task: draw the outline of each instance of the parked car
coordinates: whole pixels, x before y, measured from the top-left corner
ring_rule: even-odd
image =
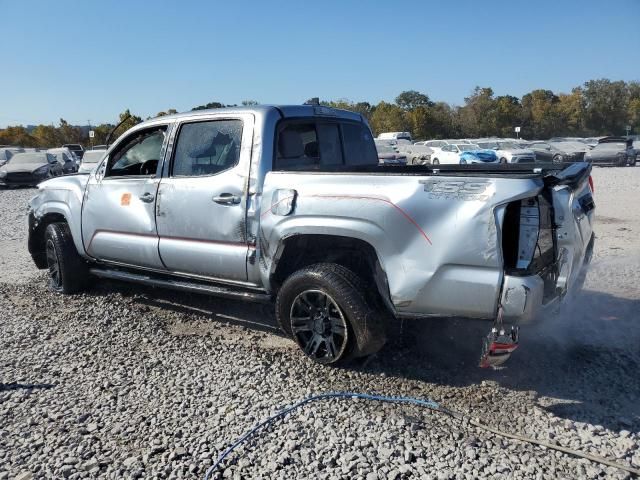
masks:
[[[477,142],[480,147],[484,149],[492,149],[496,151],[500,163],[528,163],[535,162],[536,156],[534,152],[530,149],[522,149],[517,142],[497,140],[483,140]]]
[[[474,145],[474,149],[469,150],[465,150],[460,153],[460,164],[467,164],[490,163],[499,163],[499,160],[497,156],[495,151],[490,149],[480,149],[480,146]]]
[[[407,157],[404,153],[400,153],[397,149],[389,145],[382,143],[377,142],[376,144],[377,156],[380,164],[385,165],[407,165]]]
[[[91,150],[106,150],[108,149],[108,145],[95,145],[91,147]]]
[[[468,143],[461,143],[459,144],[448,144],[441,147],[439,151],[434,152],[432,159],[432,164],[436,165],[443,164],[461,164],[461,153],[466,151],[481,150],[480,146]]]
[[[73,153],[69,149],[65,147],[49,149],[48,148],[47,153],[54,155],[62,167],[63,173],[68,174],[74,173],[78,171],[78,164],[77,159]]]
[[[599,142],[593,149],[586,153],[584,159],[593,164],[616,166],[636,165],[636,152],[632,145],[632,140],[622,137],[604,137],[599,140]]]
[[[407,140],[410,142],[412,141],[411,132],[383,132],[378,135],[377,140]]]
[[[277,322],[308,357],[322,364],[333,364],[378,351],[398,319],[434,316],[488,319],[483,364],[495,365],[506,359],[517,343],[517,332],[508,326],[530,322],[579,288],[593,247],[592,223],[595,213],[589,181],[590,165],[582,163],[550,168],[479,166],[471,172],[458,166],[441,166],[436,174],[415,167],[380,167],[371,133],[361,114],[323,107],[306,106],[261,106],[213,109],[162,117],[140,123],[120,136],[91,175],[70,175],[44,182],[30,203],[28,247],[37,268],[47,269],[49,289],[65,294],[84,290],[90,276],[234,298],[244,301],[274,302]]]
[[[0,166],[5,165],[12,157],[14,155],[18,153],[23,153],[24,149],[17,147],[2,147],[0,150]]]
[[[61,147],[65,147],[74,152],[77,157],[81,160],[83,158],[84,152],[84,148],[79,144],[66,144]]]
[[[82,160],[80,165],[78,169],[78,173],[91,173],[97,166],[99,162],[106,155],[106,150],[90,150],[85,152]]]
[[[32,152],[30,153],[18,153],[13,156],[9,162],[0,168],[0,185],[7,186],[35,186],[44,180],[57,176],[62,175],[62,166],[54,155],[49,154],[45,152]]]
[[[396,147],[398,151],[406,155],[407,159],[407,164],[412,165],[423,165],[430,164],[433,151],[430,147],[420,144],[410,144],[398,143]]]
[[[579,161],[583,161],[586,153],[590,148],[583,143],[564,140],[562,141],[536,142],[530,143],[528,148],[534,152],[537,161],[545,162],[566,163]]]
[[[636,156],[635,157],[635,164],[637,164],[640,160],[640,135],[632,135],[628,137],[628,138],[632,140],[632,147],[634,148]]]

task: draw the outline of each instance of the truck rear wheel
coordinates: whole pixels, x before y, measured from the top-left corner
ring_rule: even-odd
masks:
[[[364,282],[356,274],[340,265],[326,263],[312,265],[293,273],[283,284],[278,294],[276,302],[276,315],[281,328],[294,339],[303,352],[314,361],[324,364],[336,364],[351,358],[374,353],[385,344],[384,314],[382,310],[375,308],[374,303],[368,300]]]
[[[72,238],[68,225],[65,223],[50,223],[45,230],[45,249],[49,278],[49,288],[53,291],[57,293],[69,294],[79,292],[85,289],[88,281],[89,275],[86,263],[78,253]]]

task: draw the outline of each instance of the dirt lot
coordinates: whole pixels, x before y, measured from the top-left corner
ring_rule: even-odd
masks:
[[[33,267],[26,251],[25,204],[36,190],[0,190],[0,478],[201,478],[213,459],[242,432],[280,407],[313,393],[342,390],[432,398],[441,404],[494,422],[499,427],[614,459],[640,469],[640,168],[595,169],[594,173],[597,220],[596,252],[584,290],[556,317],[521,331],[522,345],[504,370],[490,371],[474,367],[485,322],[438,320],[405,324],[403,345],[388,348],[372,359],[344,369],[323,368],[309,362],[277,331],[270,311],[264,307],[103,282],[83,295],[62,298],[46,291],[44,275]],[[524,443],[503,439],[444,416],[414,407],[334,400],[310,405],[260,435],[225,464],[224,478],[360,478],[365,480],[411,478],[456,479],[487,478],[630,478],[621,471]]]

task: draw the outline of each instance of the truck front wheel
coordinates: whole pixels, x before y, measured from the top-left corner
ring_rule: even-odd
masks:
[[[78,253],[72,238],[68,225],[65,223],[50,223],[45,230],[45,249],[49,278],[49,286],[52,291],[66,294],[75,293],[81,291],[86,287],[89,275],[86,263]]]
[[[384,314],[368,300],[364,282],[353,272],[339,265],[326,263],[312,265],[293,273],[283,284],[278,294],[276,302],[276,315],[281,328],[294,339],[303,352],[314,361],[324,364],[336,364],[348,359],[373,353],[379,350],[385,343]]]

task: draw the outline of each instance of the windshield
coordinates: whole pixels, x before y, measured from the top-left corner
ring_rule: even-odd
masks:
[[[91,150],[93,151],[89,151],[85,152],[84,157],[83,155],[82,163],[97,163],[103,158],[106,153],[106,150],[102,151],[98,150]]]
[[[47,163],[46,154],[28,153],[21,154],[17,154],[11,158],[11,165],[32,164],[38,164]]]
[[[516,144],[512,142],[498,142],[498,145],[500,149],[519,149],[520,147]]]

